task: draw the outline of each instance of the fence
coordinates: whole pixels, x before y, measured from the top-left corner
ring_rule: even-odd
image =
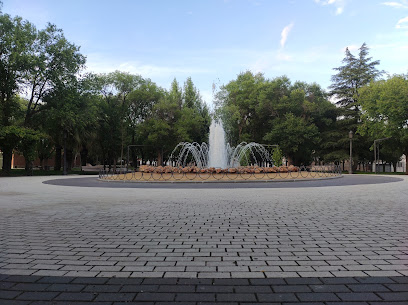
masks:
[[[338,165],[328,165],[324,166],[278,167],[268,167],[264,168],[256,167],[245,167],[222,169],[214,168],[206,169],[202,169],[195,167],[145,167],[135,171],[126,171],[126,169],[108,170],[101,170],[98,177],[102,180],[117,181],[165,182],[206,182],[204,181],[212,182],[221,181],[225,182],[230,181],[261,181],[307,179],[313,179],[335,177],[341,176],[341,167]]]

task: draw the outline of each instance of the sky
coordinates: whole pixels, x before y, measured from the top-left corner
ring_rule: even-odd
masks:
[[[212,107],[213,90],[235,79],[239,73],[249,70],[255,73],[263,73],[269,80],[286,74],[292,81],[316,82],[326,89],[330,86],[334,68],[340,66],[347,46],[355,56],[364,41],[370,49],[370,56],[381,62],[379,68],[390,74],[408,73],[408,0],[180,0],[32,0],[3,0],[3,13],[27,19],[41,29],[49,22],[62,29],[67,40],[80,47],[81,53],[87,57],[86,71],[98,73],[107,73],[118,70],[149,78],[164,88],[169,89],[174,77],[182,87],[187,77],[191,77],[206,103]]]

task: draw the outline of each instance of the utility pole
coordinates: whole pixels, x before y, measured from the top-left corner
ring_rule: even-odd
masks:
[[[374,140],[374,157],[375,171],[376,175],[378,171],[377,168],[377,164],[379,160],[379,142],[381,142],[389,139],[392,137],[386,137],[388,138],[383,138]]]
[[[354,173],[352,171],[352,161],[353,163],[352,156],[352,143],[353,135],[353,131],[349,131],[350,147],[350,154],[349,169],[349,174],[350,174]]]
[[[63,175],[67,175],[67,149],[66,145],[67,137],[67,132],[64,128],[63,136],[64,140],[64,145],[63,152],[64,150],[63,167]]]

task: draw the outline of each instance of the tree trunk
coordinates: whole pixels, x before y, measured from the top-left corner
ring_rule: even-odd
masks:
[[[10,147],[3,146],[3,165],[2,170],[4,175],[8,176],[11,175],[11,171],[12,155],[13,149]]]
[[[157,166],[161,166],[162,164],[162,151],[163,150],[159,149],[157,151],[157,157],[158,155],[157,160]]]
[[[404,154],[405,154],[405,155],[406,165],[405,163],[406,169],[405,174],[408,175],[408,149],[407,149]]]
[[[62,146],[57,144],[55,148],[55,159],[54,170],[56,171],[60,171],[61,169],[62,161],[61,157],[62,151]]]
[[[352,168],[353,172],[356,172],[359,164],[358,163],[358,162],[353,160]]]
[[[67,149],[67,171],[70,171],[72,168],[73,154],[73,150],[68,148]]]
[[[81,159],[81,166],[86,166],[87,160],[88,151],[86,147],[86,145],[85,147],[83,144],[82,149],[80,153]]]
[[[25,165],[26,176],[32,176],[33,174],[33,161],[28,159],[28,157],[26,156],[24,156],[26,160]]]

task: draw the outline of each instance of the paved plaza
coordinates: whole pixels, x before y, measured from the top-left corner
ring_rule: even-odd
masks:
[[[398,178],[354,175],[326,181],[266,183],[259,185],[233,183],[226,185],[178,184],[161,184],[149,185],[112,183],[96,181],[96,177],[34,177],[0,178],[0,304],[78,304],[92,301],[103,305],[122,304],[239,304],[261,303],[276,304],[372,304],[383,303],[408,304],[408,178],[399,175]]]

